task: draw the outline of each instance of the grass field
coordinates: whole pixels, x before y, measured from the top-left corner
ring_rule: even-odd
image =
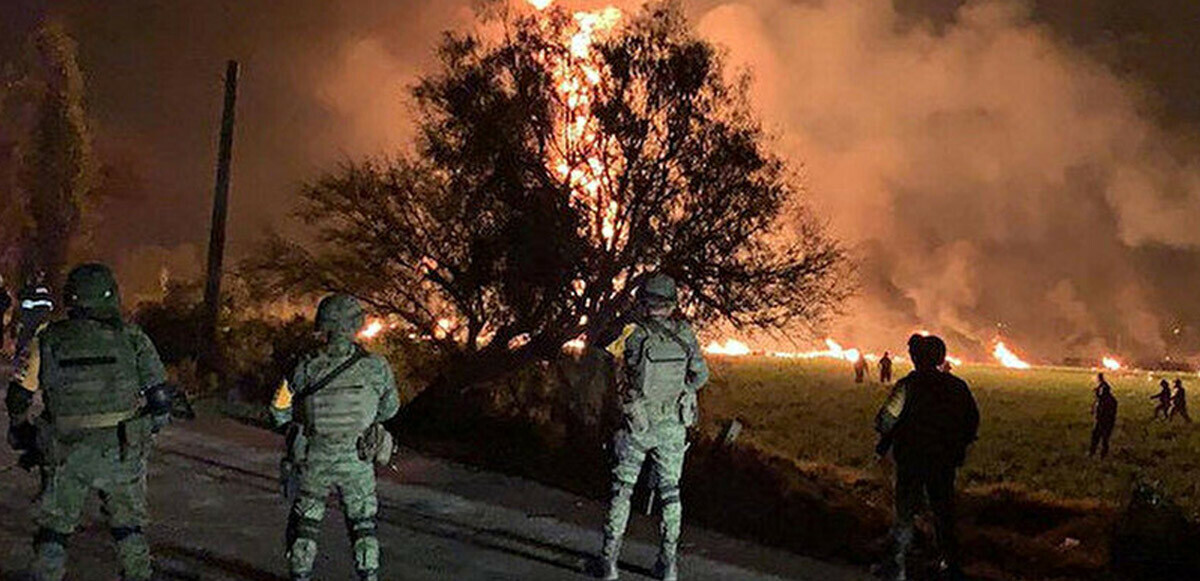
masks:
[[[996,367],[966,365],[954,371],[970,384],[983,416],[979,440],[973,447],[960,477],[960,485],[969,489],[1008,484],[1065,499],[1091,499],[1112,505],[1123,502],[1135,474],[1161,482],[1170,495],[1195,517],[1200,513],[1200,424],[1168,423],[1150,420],[1159,377],[1142,372],[1106,372],[1120,405],[1110,456],[1105,460],[1087,458],[1092,422],[1090,412],[1095,373],[1087,370],[1065,369],[1012,370]],[[885,473],[873,458],[873,416],[889,389],[876,381],[855,385],[849,364],[830,360],[788,360],[764,357],[712,358],[713,381],[701,396],[706,428],[714,430],[733,417],[744,423],[743,437],[764,448],[805,463],[830,464],[882,478]],[[1185,373],[1184,384],[1200,386],[1200,377]]]

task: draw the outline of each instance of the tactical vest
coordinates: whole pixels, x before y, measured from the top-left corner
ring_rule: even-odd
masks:
[[[379,396],[372,387],[372,359],[368,357],[359,361],[344,371],[317,393],[303,397],[298,409],[307,436],[314,439],[353,444],[374,421],[377,414]],[[320,355],[309,363],[308,379],[312,382],[320,381],[324,374],[332,371],[347,358]],[[302,393],[304,389],[298,389],[298,393]]]
[[[140,402],[140,388],[134,344],[124,328],[111,326],[89,319],[71,319],[50,324],[40,336],[43,356],[40,377],[47,379],[41,387],[46,408],[55,427],[64,431],[112,427],[135,416]]]
[[[636,374],[637,382],[636,388],[643,398],[646,409],[651,418],[658,419],[677,416],[680,397],[686,390],[687,375],[691,354],[677,341],[665,333],[657,330],[654,325],[646,325],[648,335],[643,343],[639,369]],[[661,321],[661,326],[680,335],[682,325],[674,321]]]

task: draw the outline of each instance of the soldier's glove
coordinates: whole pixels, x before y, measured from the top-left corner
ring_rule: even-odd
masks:
[[[7,437],[9,445],[13,450],[25,452],[35,450],[37,446],[37,428],[30,422],[26,421],[17,424],[11,425],[8,431]]]
[[[170,422],[172,402],[174,394],[174,389],[170,384],[161,383],[142,390],[146,401],[144,413],[152,418],[152,432],[156,433]]]

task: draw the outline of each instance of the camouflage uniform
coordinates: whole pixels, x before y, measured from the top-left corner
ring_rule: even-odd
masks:
[[[272,410],[279,424],[293,422],[298,430],[288,452],[298,467],[298,493],[292,504],[287,531],[287,553],[292,579],[311,579],[317,548],[317,540],[330,488],[338,492],[352,542],[357,572],[361,580],[376,580],[380,566],[379,545],[376,535],[377,496],[373,458],[360,457],[358,442],[370,426],[391,419],[399,411],[399,402],[391,368],[383,357],[371,354],[360,358],[314,395],[305,396],[306,390],[354,356],[360,348],[351,341],[362,324],[363,314],[356,300],[346,295],[334,295],[323,300],[318,312],[318,328],[327,333],[328,343],[304,356],[277,394]]]
[[[601,574],[605,579],[616,579],[619,551],[631,509],[631,497],[645,458],[649,456],[652,462],[662,513],[660,528],[661,542],[656,571],[663,579],[676,579],[676,556],[682,516],[679,486],[687,446],[687,430],[696,420],[696,394],[708,379],[708,370],[693,331],[687,321],[652,313],[642,321],[628,326],[624,335],[610,350],[621,351],[629,381],[623,404],[625,422],[614,438],[615,464],[613,471],[612,492],[600,562]],[[668,302],[673,309],[675,298],[674,282],[662,275],[648,280],[642,291],[644,301]]]
[[[85,501],[94,489],[100,495],[116,546],[124,580],[143,580],[152,577],[151,553],[143,531],[147,521],[146,467],[154,433],[169,417],[169,395],[163,400],[166,379],[164,368],[150,339],[136,326],[121,321],[115,284],[106,266],[84,265],[71,272],[67,289],[70,318],[50,324],[31,341],[32,351],[10,386],[7,400],[13,433],[30,425],[21,421],[37,391],[41,392],[46,411],[36,421],[36,436],[26,437],[9,432],[15,446],[27,452],[36,448],[42,469],[43,487],[37,503],[34,574],[35,579],[56,581],[64,577],[66,566],[66,543],[81,519]],[[142,407],[143,395],[157,403]]]
[[[894,550],[891,561],[881,568],[892,580],[905,580],[907,554],[913,541],[915,515],[927,499],[933,513],[938,544],[951,579],[961,579],[962,575],[955,532],[954,484],[957,469],[964,461],[967,447],[976,439],[979,422],[978,408],[967,384],[959,378],[938,369],[945,356],[945,346],[939,338],[914,335],[909,342],[915,370],[897,382],[887,400],[876,416],[876,429],[881,436],[876,451],[881,457],[891,451],[895,461],[895,499]],[[930,348],[935,342],[941,348]]]

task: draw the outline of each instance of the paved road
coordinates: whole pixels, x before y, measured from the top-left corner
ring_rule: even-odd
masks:
[[[396,473],[381,481],[380,536],[384,552],[385,580],[520,580],[527,581],[587,579],[580,571],[587,556],[599,543],[597,528],[603,509],[602,505],[524,480],[473,469],[406,451]],[[287,511],[275,490],[279,443],[277,436],[224,419],[210,418],[172,426],[160,436],[149,479],[154,523],[148,531],[165,579],[286,581],[282,533]],[[685,528],[682,568],[686,580],[774,580],[853,581],[867,578],[861,572],[766,549],[698,529]],[[36,478],[18,469],[0,475],[0,579],[15,580],[31,556],[30,501],[36,492]],[[108,580],[116,578],[106,528],[93,501],[86,526],[71,540],[71,580]],[[343,521],[333,509],[325,524],[317,573],[321,579],[352,579],[352,569]],[[622,563],[623,579],[646,580],[654,555],[652,521],[637,516]],[[0,466],[9,466],[16,460],[6,446],[0,446]]]

